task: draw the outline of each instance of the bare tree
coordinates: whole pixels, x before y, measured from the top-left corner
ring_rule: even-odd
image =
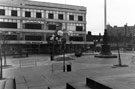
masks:
[[[0,37],[1,45],[0,43],[1,47],[1,53],[4,59],[4,66],[6,66],[7,65],[6,54],[7,56],[6,51],[6,50],[8,42],[8,37],[6,33],[0,33],[1,34]]]

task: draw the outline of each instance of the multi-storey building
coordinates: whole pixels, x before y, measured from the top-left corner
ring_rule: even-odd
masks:
[[[109,41],[111,45],[116,47],[118,43],[120,47],[129,47],[133,46],[133,45],[135,42],[135,26],[131,26],[125,25],[121,27],[119,27],[115,26],[113,27],[109,25],[107,27],[107,32],[109,37]]]
[[[47,53],[48,53],[48,47],[46,39],[51,35],[57,30],[64,30],[65,34],[66,33],[69,31],[73,31],[73,36],[69,36],[65,35],[67,42],[66,41],[67,45],[67,49],[70,48],[68,45],[69,44],[71,43],[69,39],[73,40],[72,41],[72,45],[75,47],[78,45],[83,45],[85,44],[86,36],[86,8],[87,7],[62,4],[51,3],[43,2],[32,1],[24,0],[0,0],[0,32],[3,33],[9,33],[5,35],[8,39],[8,48],[7,46],[8,51],[17,50],[18,50],[18,47],[26,50],[30,53],[33,53],[37,52],[42,53],[40,52]]]

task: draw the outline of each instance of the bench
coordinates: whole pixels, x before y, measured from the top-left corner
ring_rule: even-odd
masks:
[[[3,80],[0,80],[0,89],[16,89],[16,86],[15,79],[7,79]]]
[[[75,87],[68,83],[66,83],[66,89],[77,89]]]
[[[86,84],[89,88],[96,89],[113,89],[109,87],[98,82],[89,78],[86,78]]]

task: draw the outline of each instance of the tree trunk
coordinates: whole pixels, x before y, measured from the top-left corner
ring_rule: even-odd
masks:
[[[4,66],[7,65],[6,56],[5,49],[3,53],[4,59]]]

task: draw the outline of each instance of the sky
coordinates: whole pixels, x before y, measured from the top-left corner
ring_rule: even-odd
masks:
[[[86,29],[87,31],[91,31],[93,35],[98,35],[100,32],[103,36],[104,30],[104,0],[31,0],[33,1],[50,2],[54,3],[67,4],[72,5],[85,6],[87,9],[86,19],[87,23]],[[135,24],[135,10],[134,12],[135,8],[135,0],[106,0],[107,2],[107,24],[111,25],[112,26],[116,26],[114,25],[120,26],[124,26],[126,24],[129,26],[134,26]]]

